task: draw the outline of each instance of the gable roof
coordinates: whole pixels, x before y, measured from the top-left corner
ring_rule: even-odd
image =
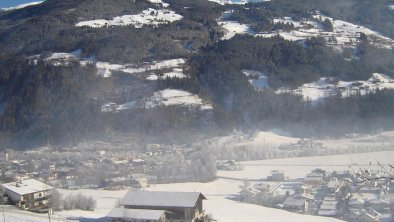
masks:
[[[172,192],[150,191],[129,191],[121,201],[121,205],[131,206],[164,207],[194,207],[199,198],[206,199],[204,195],[199,192]]]
[[[20,195],[24,195],[33,193],[45,191],[53,189],[54,188],[37,180],[33,179],[27,179],[29,180],[25,180],[21,181],[2,184],[2,187],[15,193]]]
[[[114,208],[114,209],[110,211],[106,217],[113,218],[121,218],[139,220],[159,220],[164,213],[165,215],[165,210],[156,210],[136,209]]]

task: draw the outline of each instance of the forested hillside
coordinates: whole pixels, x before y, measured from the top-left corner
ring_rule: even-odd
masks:
[[[145,0],[48,0],[40,4],[12,11],[0,11],[0,142],[0,146],[22,148],[45,145],[74,144],[89,138],[93,139],[109,133],[122,133],[150,138],[155,142],[184,142],[209,135],[221,134],[236,129],[242,130],[279,128],[300,136],[338,136],[351,132],[372,132],[379,129],[394,129],[394,91],[389,87],[394,76],[394,50],[389,47],[378,47],[370,40],[375,37],[360,33],[355,37],[358,41],[339,49],[322,36],[310,37],[304,40],[291,41],[274,34],[278,31],[291,31],[296,29],[294,23],[274,22],[277,18],[290,17],[295,21],[307,20],[312,24],[320,22],[323,29],[330,33],[334,28],[331,20],[320,21],[314,17],[312,12],[319,11],[325,15],[366,26],[393,38],[393,11],[388,8],[390,0],[378,1],[333,1],[329,4],[325,1],[290,1],[280,0],[242,5],[221,5],[205,0],[167,0],[161,3]],[[333,84],[343,81],[353,81],[351,87],[360,90],[345,96],[337,93],[323,100],[309,101],[292,91],[307,83],[317,82],[328,77]],[[250,28],[249,33],[225,39],[226,28],[220,24],[224,21],[245,24]],[[373,73],[379,73],[388,78],[387,82],[376,80],[377,87],[364,94],[365,88],[359,81],[371,80]],[[247,76],[244,70],[262,73],[267,80],[265,88],[257,88],[251,83],[263,76]],[[254,34],[259,32],[272,33],[273,37],[264,37]],[[150,10],[149,14],[142,13]]]

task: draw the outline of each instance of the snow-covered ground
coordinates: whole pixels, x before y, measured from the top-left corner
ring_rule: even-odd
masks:
[[[39,214],[21,210],[19,209],[14,206],[4,206],[4,221],[9,222],[38,222],[49,221],[48,215],[46,214]],[[54,222],[71,222],[71,220],[67,220],[63,217],[58,215],[51,215],[51,221]],[[1,218],[3,215],[3,209],[1,209],[2,213],[1,214]]]
[[[373,73],[371,78],[365,81],[352,81],[348,82],[342,81],[337,81],[332,78],[322,78],[316,82],[310,83],[305,84],[294,90],[291,90],[282,88],[277,90],[276,93],[292,92],[296,94],[302,95],[305,101],[318,101],[340,93],[344,97],[348,97],[359,93],[363,95],[373,92],[379,89],[394,89],[394,79],[391,78],[383,74]]]
[[[167,9],[163,9],[155,10],[157,9],[148,8],[150,9],[144,10],[139,14],[135,15],[125,15],[116,17],[111,20],[100,19],[87,21],[83,21],[76,24],[77,27],[85,27],[100,28],[114,26],[125,26],[132,25],[136,28],[141,28],[145,25],[157,26],[161,24],[171,23],[182,19],[183,17],[181,15],[177,14],[173,11]]]
[[[370,37],[370,42],[379,47],[389,48],[390,49],[394,47],[394,40],[383,35],[366,27],[335,19],[319,14],[312,16],[320,22],[304,20],[302,21],[296,21],[289,17],[277,18],[273,20],[274,24],[280,22],[293,24],[296,30],[288,31],[281,30],[274,32],[257,34],[257,36],[265,37],[269,38],[274,36],[279,35],[288,40],[294,41],[303,40],[313,37],[323,37],[328,40],[328,44],[341,51],[341,47],[353,47],[359,40],[360,33],[363,33]],[[324,30],[321,23],[326,19],[329,19],[333,25],[334,31],[330,32]]]
[[[201,110],[211,110],[213,109],[212,105],[205,101],[200,98],[198,97],[200,96],[185,91],[172,89],[166,89],[154,93],[154,95],[145,101],[143,106],[147,108],[152,108],[156,106],[163,105],[167,106],[172,105],[191,106],[195,106],[200,107]]]
[[[4,11],[8,11],[20,9],[30,6],[37,5],[42,3],[45,1],[35,1],[37,2],[32,2],[18,5],[13,7],[2,8],[1,10]]]

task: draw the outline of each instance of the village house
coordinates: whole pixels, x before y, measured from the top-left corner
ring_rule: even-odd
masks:
[[[307,211],[308,210],[308,206],[309,204],[307,200],[301,196],[292,196],[292,197],[285,198],[287,199],[283,202],[283,209],[290,211],[303,213]]]
[[[123,207],[127,209],[142,210],[160,210],[167,211],[166,218],[164,221],[173,222],[202,222],[206,221],[203,208],[203,202],[206,198],[204,195],[198,192],[170,192],[148,191],[129,191],[121,201],[120,203]]]
[[[284,172],[282,171],[274,170],[272,171],[271,172],[271,176],[268,176],[267,179],[269,181],[285,181],[286,177],[285,179]]]
[[[324,181],[324,174],[322,173],[312,172],[308,174],[307,174],[305,179],[304,177],[304,183],[308,185],[317,186],[321,186]]]
[[[324,197],[324,199],[321,204],[317,215],[322,216],[337,217],[342,215],[342,211],[340,208],[339,200],[338,202],[335,197],[327,196],[328,197]]]
[[[34,179],[26,180],[8,183],[1,185],[6,195],[12,203],[13,203],[19,208],[27,210],[44,209],[48,207],[48,202],[51,192],[53,188],[50,186]]]

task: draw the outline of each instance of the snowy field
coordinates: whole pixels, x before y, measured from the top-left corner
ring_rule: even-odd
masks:
[[[212,182],[206,183],[194,183],[160,184],[151,186],[146,190],[161,191],[196,191],[204,193],[209,199],[203,203],[206,211],[219,221],[230,222],[246,221],[251,222],[258,222],[262,221],[273,222],[281,221],[302,222],[306,221],[314,222],[339,221],[331,218],[302,215],[275,209],[233,201],[231,198],[236,197],[239,193],[244,179],[260,179],[265,178],[270,175],[270,171],[275,169],[284,170],[286,175],[292,178],[297,178],[305,176],[311,170],[318,167],[328,170],[346,170],[350,164],[357,166],[378,160],[383,163],[392,163],[394,152],[377,152],[376,153],[343,155],[337,156],[315,157],[271,160],[240,162],[246,167],[241,171],[219,171],[217,175],[236,179],[218,179]],[[99,218],[105,216],[111,209],[117,205],[119,199],[122,198],[127,191],[126,190],[116,191],[94,190],[60,190],[63,195],[82,193],[86,195],[92,195],[97,201],[97,206],[94,212],[74,211],[67,211],[57,212],[56,214],[65,218]],[[354,165],[356,160],[358,165]]]
[[[386,151],[384,152],[379,152],[343,155],[310,157],[304,157],[281,159],[277,159],[257,161],[249,161],[241,162],[244,167],[243,171],[219,171],[217,176],[241,179],[260,179],[268,177],[272,170],[283,170],[286,176],[292,179],[302,178],[313,169],[320,168],[331,172],[334,171],[340,171],[352,169],[357,170],[360,168],[367,169],[380,169],[377,165],[378,160],[382,164],[394,164],[394,151]],[[368,164],[372,163],[371,168]]]
[[[139,14],[135,15],[125,15],[116,17],[111,20],[100,19],[87,21],[83,21],[76,24],[77,27],[83,27],[100,28],[114,26],[125,26],[132,25],[136,28],[141,28],[145,25],[157,26],[161,24],[171,23],[182,19],[183,17],[181,15],[177,14],[173,11],[165,9],[160,9],[158,10],[150,8],[143,11]]]
[[[394,79],[391,78],[383,74],[373,73],[371,78],[365,81],[352,81],[348,82],[342,81],[335,81],[335,79],[329,78],[322,78],[316,82],[310,83],[305,84],[294,90],[284,89],[278,89],[276,93],[292,92],[296,94],[302,95],[305,101],[318,101],[328,97],[340,94],[344,97],[348,97],[359,93],[363,95],[374,92],[379,89],[394,89]]]
[[[8,11],[21,9],[26,7],[40,4],[44,2],[45,1],[35,1],[37,2],[32,2],[18,5],[16,6],[4,8],[0,9],[0,10],[4,11]]]

